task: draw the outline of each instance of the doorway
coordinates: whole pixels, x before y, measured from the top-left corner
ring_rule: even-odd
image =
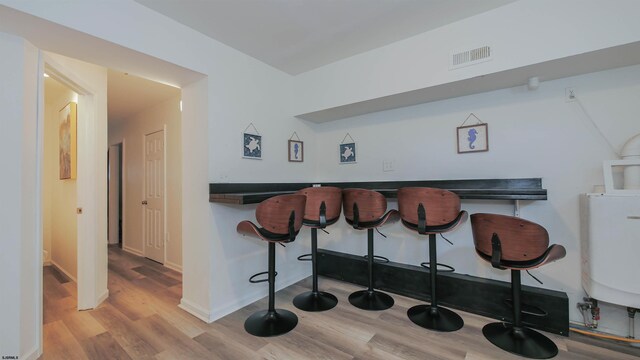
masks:
[[[122,249],[123,219],[123,171],[124,145],[122,140],[121,142],[111,145],[108,152],[109,163],[108,174],[108,230],[108,241],[110,245],[116,245]]]

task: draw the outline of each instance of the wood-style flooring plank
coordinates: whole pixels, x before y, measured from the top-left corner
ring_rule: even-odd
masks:
[[[131,357],[135,359],[151,359],[163,349],[159,349],[155,348],[139,335],[131,320],[110,304],[103,304],[100,308],[91,311],[91,315],[106,328],[114,339],[127,353]]]
[[[62,321],[54,321],[43,326],[44,338],[43,354],[42,359],[49,360],[75,360],[88,359],[83,350],[80,344]]]
[[[108,332],[106,332],[95,336],[86,338],[80,342],[82,347],[83,347],[84,351],[89,359],[102,359],[125,360],[132,360],[132,358]]]

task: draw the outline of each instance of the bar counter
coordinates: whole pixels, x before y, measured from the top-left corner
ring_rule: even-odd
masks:
[[[521,200],[547,200],[547,190],[542,187],[542,178],[522,178],[520,179],[476,179],[454,180],[427,180],[409,181],[335,182],[301,183],[211,183],[209,187],[209,201],[218,203],[241,204],[255,204],[274,196],[293,193],[304,188],[314,186],[333,186],[343,188],[361,188],[375,190],[392,199],[397,197],[397,190],[403,187],[432,187],[445,189],[455,192],[462,199],[512,200],[516,201]]]

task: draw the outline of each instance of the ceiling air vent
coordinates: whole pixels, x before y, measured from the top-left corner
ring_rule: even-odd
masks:
[[[453,51],[451,54],[449,64],[449,70],[453,70],[459,68],[476,64],[491,60],[493,57],[492,47],[488,46],[483,46],[475,49],[460,51]]]

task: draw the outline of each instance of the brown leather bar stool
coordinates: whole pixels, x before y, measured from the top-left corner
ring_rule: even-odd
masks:
[[[313,312],[323,311],[328,310],[336,306],[338,301],[334,295],[326,292],[319,292],[318,287],[317,256],[317,235],[318,229],[323,229],[327,226],[333,224],[338,221],[341,213],[342,199],[342,189],[335,187],[310,187],[298,191],[297,194],[305,195],[307,199],[303,221],[303,225],[311,228],[311,247],[312,279],[313,283],[312,290],[298,295],[294,298],[293,303],[298,309]],[[300,260],[309,254],[299,256]]]
[[[355,292],[349,296],[349,302],[353,305],[361,309],[368,310],[384,310],[390,308],[394,303],[393,298],[385,293],[374,290],[373,270],[374,254],[374,229],[383,225],[388,222],[398,221],[398,214],[397,210],[391,210],[385,213],[387,206],[386,198],[381,194],[374,191],[362,189],[345,189],[343,192],[343,199],[344,215],[346,220],[354,229],[361,230],[367,230],[368,234],[368,253],[367,257],[368,269],[368,289]]]
[[[471,215],[471,222],[476,252],[483,259],[491,263],[494,268],[511,270],[511,288],[513,308],[513,319],[512,323],[499,322],[487,324],[482,330],[485,337],[493,344],[508,352],[529,358],[542,359],[554,357],[558,352],[556,344],[544,335],[522,325],[521,316],[521,271],[533,269],[562,258],[567,254],[564,247],[560,245],[549,245],[549,237],[545,228],[533,222],[516,217],[492,214],[479,213]]]
[[[409,229],[423,235],[429,235],[429,262],[427,267],[424,263],[420,265],[428,268],[430,273],[431,301],[430,305],[418,305],[408,309],[407,314],[411,321],[420,326],[427,329],[445,332],[457,331],[464,325],[463,319],[456,313],[448,309],[438,306],[437,283],[438,264],[454,271],[452,267],[437,263],[436,235],[452,231],[467,220],[468,215],[466,211],[462,211],[459,197],[454,193],[443,189],[419,187],[407,187],[398,190],[398,205],[403,225]]]
[[[237,226],[237,231],[241,234],[258,238],[268,242],[268,271],[255,274],[249,280],[253,283],[268,281],[269,285],[269,301],[268,310],[259,311],[251,315],[245,322],[245,330],[252,335],[264,337],[280,335],[288,332],[296,326],[298,321],[297,316],[288,310],[280,309],[275,309],[274,303],[275,283],[275,245],[294,241],[302,225],[303,216],[306,202],[306,197],[302,195],[283,195],[270,198],[260,203],[256,210],[256,220],[263,227],[259,227],[247,220],[240,222]],[[268,279],[255,280],[256,276],[268,274]]]

